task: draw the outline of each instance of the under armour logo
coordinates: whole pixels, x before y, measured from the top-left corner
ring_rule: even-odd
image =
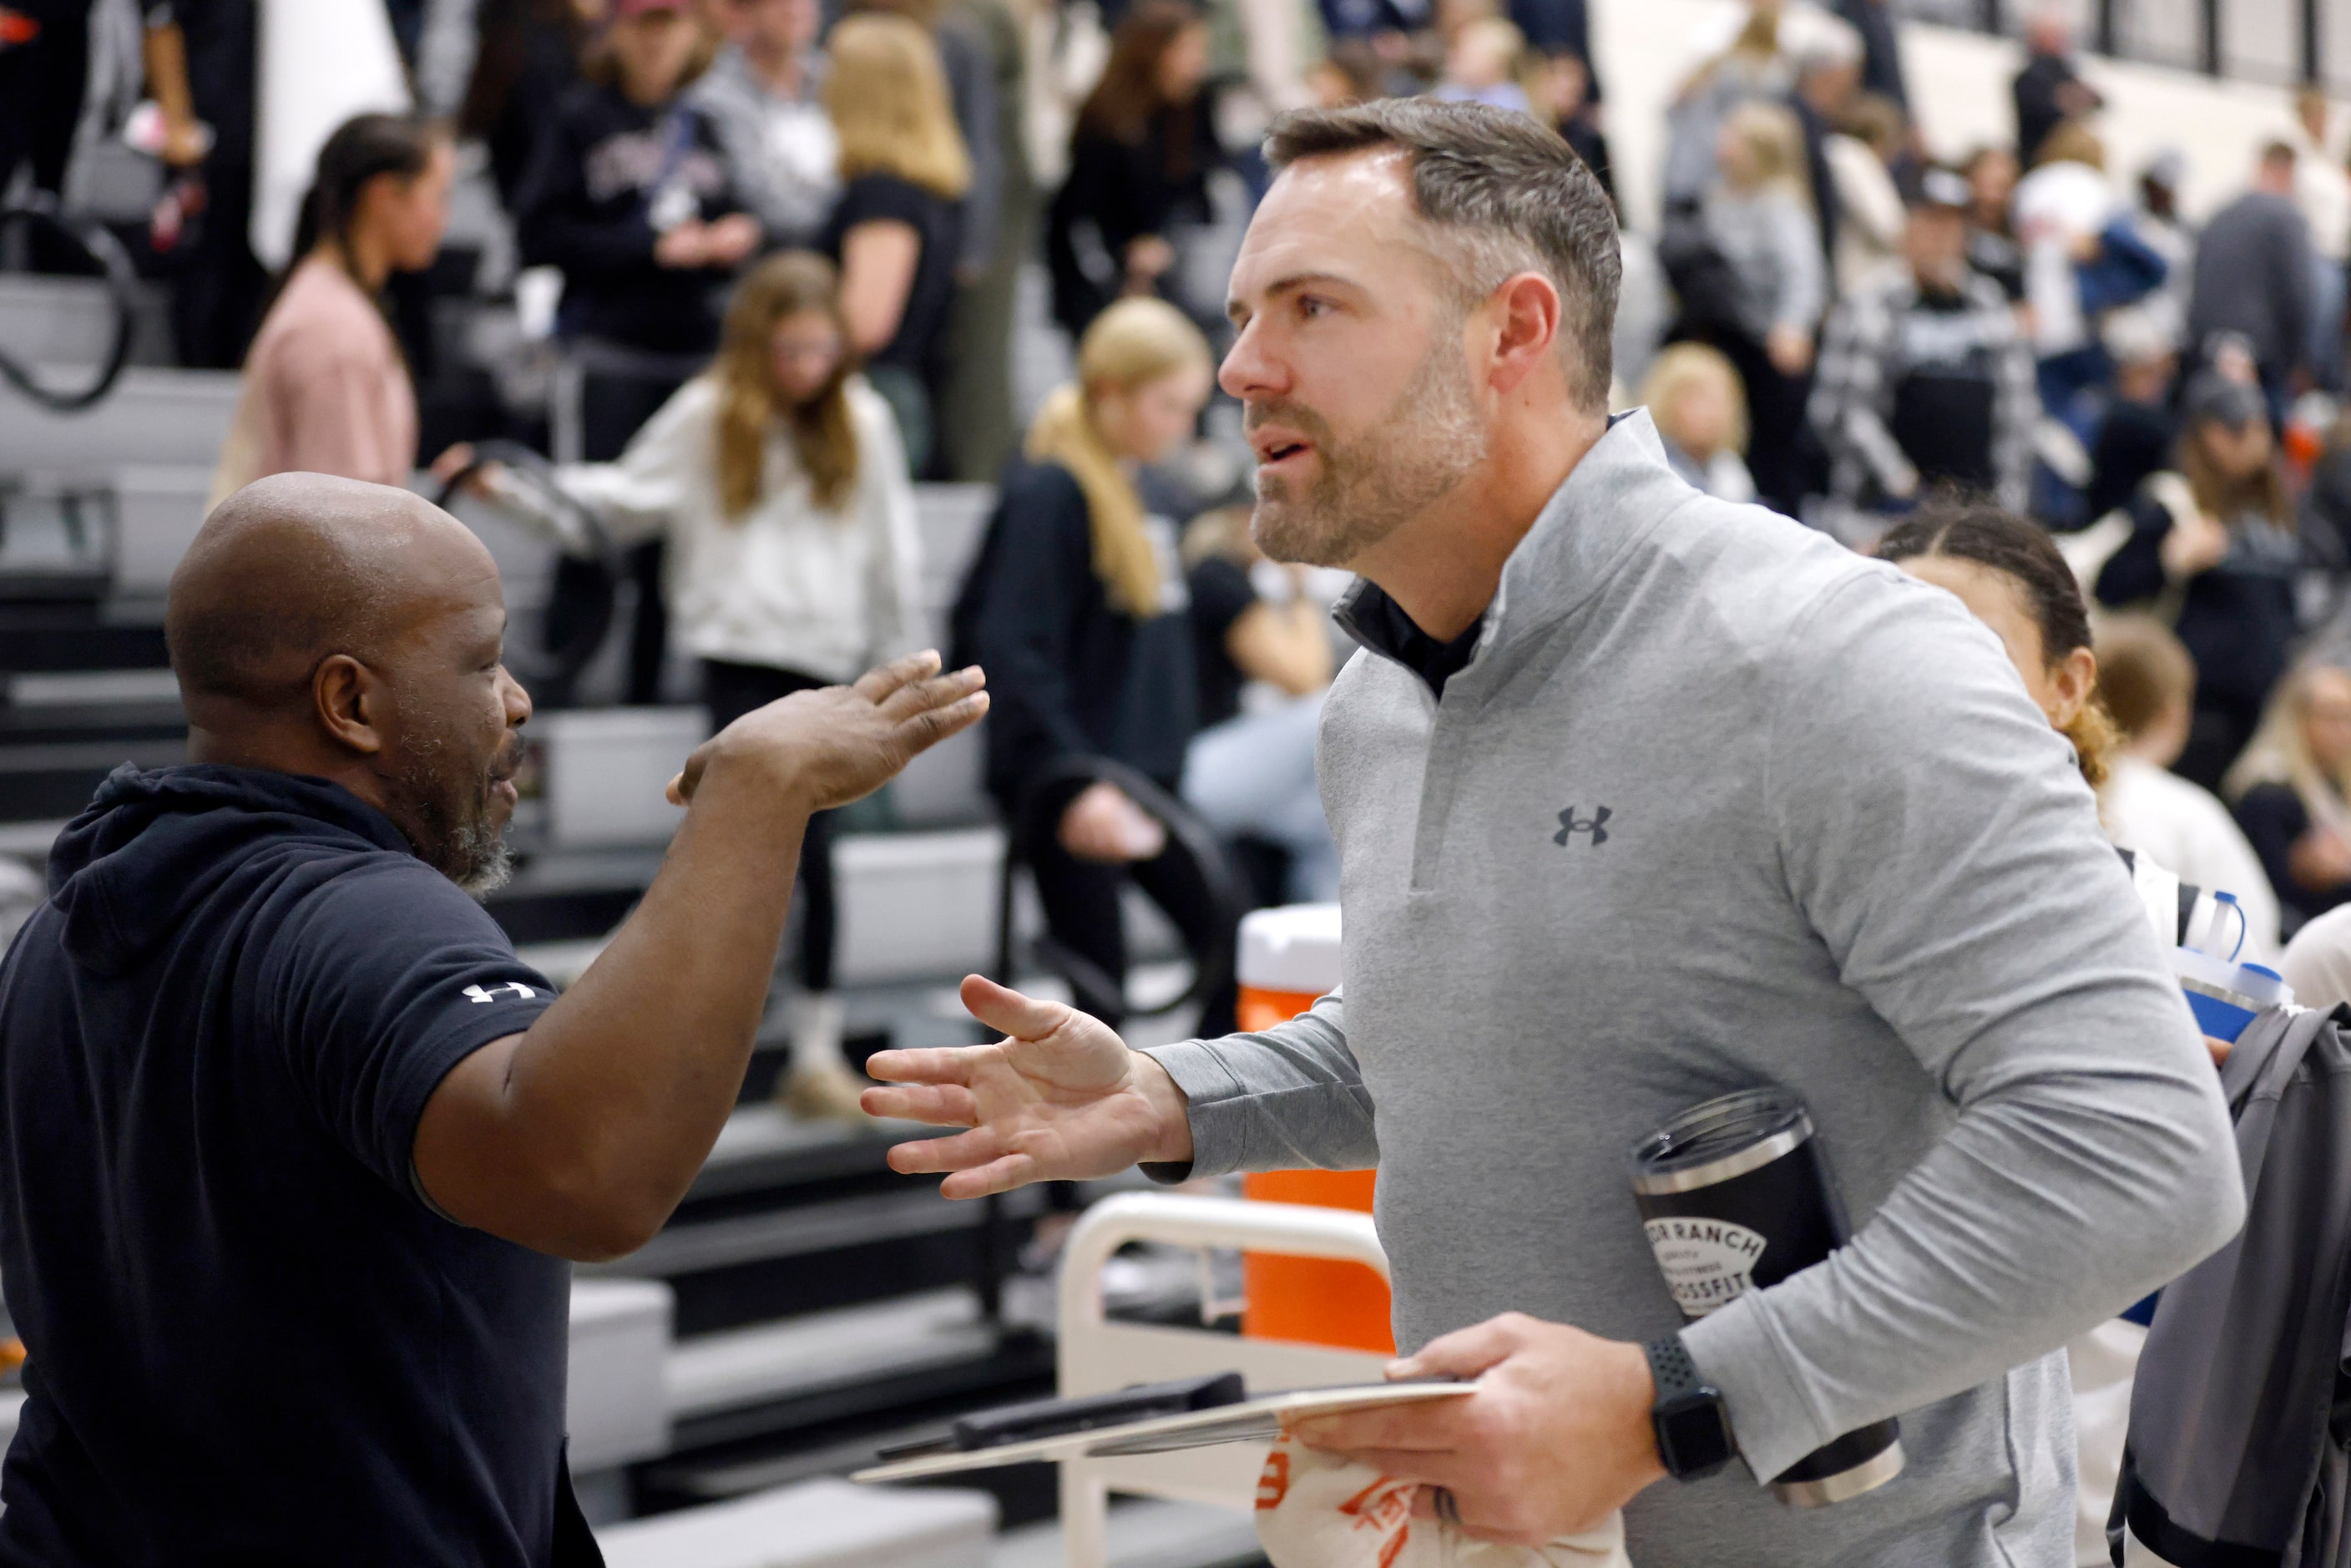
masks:
[[[478,984],[467,985],[462,993],[473,1002],[485,1004],[492,1002],[499,992],[510,992],[517,999],[533,999],[537,993],[529,986],[517,982],[511,982],[486,988]]]
[[[1579,833],[1590,833],[1593,845],[1596,847],[1606,842],[1609,836],[1605,825],[1612,814],[1610,809],[1604,805],[1595,807],[1593,815],[1588,819],[1577,820],[1573,805],[1557,814],[1562,830],[1553,837],[1554,843],[1562,846],[1568,845],[1573,836]]]

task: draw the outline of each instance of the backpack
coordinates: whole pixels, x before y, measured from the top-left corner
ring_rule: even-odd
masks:
[[[2202,1568],[2335,1568],[2351,1563],[2351,1375],[2346,1372],[2346,1326],[2351,1320],[2351,1005],[2325,1013],[2290,1008],[2266,1011],[2247,1027],[2220,1071],[2244,1170],[2249,1218],[2236,1239],[2163,1291],[2138,1364],[2119,1483],[2106,1533],[2114,1563]]]

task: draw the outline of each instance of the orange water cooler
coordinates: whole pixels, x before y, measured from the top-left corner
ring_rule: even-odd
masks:
[[[1251,1252],[1243,1260],[1247,1304],[1242,1328],[1246,1335],[1393,1354],[1389,1291],[1378,1275],[1359,1264]],[[1340,983],[1340,912],[1337,904],[1308,904],[1257,911],[1245,917],[1240,931],[1238,965],[1239,1028],[1248,1032],[1263,1030],[1305,1011]],[[1249,1174],[1244,1179],[1248,1197],[1372,1212],[1374,1172],[1304,1170]]]

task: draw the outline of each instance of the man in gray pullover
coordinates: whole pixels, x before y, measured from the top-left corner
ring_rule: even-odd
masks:
[[[2068,1564],[2074,1473],[2063,1343],[2214,1251],[2241,1221],[2241,1181],[2211,1066],[2066,747],[2031,705],[1998,643],[1951,598],[1760,509],[1712,501],[1672,475],[1646,415],[1605,416],[1617,240],[1605,198],[1561,142],[1520,116],[1398,100],[1283,120],[1268,144],[1281,174],[1255,217],[1231,284],[1238,341],[1222,369],[1260,459],[1256,536],[1272,557],[1349,565],[1364,578],[1341,612],[1364,643],[1327,700],[1318,766],[1343,867],[1344,990],[1277,1030],[1134,1053],[1094,1019],[969,978],[967,1005],[1010,1038],[992,1046],[877,1055],[867,1109],[969,1130],[894,1150],[897,1169],[945,1171],[950,1197],[1146,1164],[1160,1173],[1375,1165],[1404,1375],[1478,1377],[1469,1399],[1319,1422],[1305,1436],[1413,1481],[1476,1535],[1539,1542],[1624,1509],[1638,1564]],[[1859,1231],[1832,1260],[1682,1327],[1626,1188],[1629,1146],[1694,1102],[1764,1084],[1808,1103]],[[1907,1472],[1835,1508],[1791,1510],[1757,1485],[1841,1434],[1899,1414]],[[1746,1468],[1696,1479],[1652,1409],[1674,1390],[1726,1423]]]

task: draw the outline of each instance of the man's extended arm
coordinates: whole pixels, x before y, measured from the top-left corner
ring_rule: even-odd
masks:
[[[1038,1180],[1098,1178],[1138,1165],[1168,1180],[1250,1167],[1358,1168],[1377,1163],[1370,1106],[1340,1030],[1340,999],[1326,997],[1310,1015],[1260,1033],[1134,1052],[1105,1024],[1062,1004],[1028,998],[977,976],[964,981],[961,998],[976,1018],[1007,1036],[992,1045],[875,1053],[866,1071],[893,1086],[865,1091],[863,1105],[870,1113],[967,1129],[953,1136],[900,1144],[889,1158],[900,1172],[949,1172],[940,1190],[950,1198],[978,1197]]]
[[[1155,1048],[1144,1052],[1165,1068],[1186,1097],[1193,1157],[1186,1176],[1222,1175],[1233,1171],[1301,1168],[1364,1169],[1377,1166],[1378,1153],[1373,1106],[1344,1035],[1343,996],[1336,992],[1321,999],[1311,1011],[1267,1030]]]
[[[855,686],[800,694],[747,716],[696,751],[673,790],[691,807],[647,895],[586,975],[524,1032],[496,1040],[457,1064],[428,1102],[415,1136],[414,1168],[426,1196],[453,1219],[545,1252],[588,1261],[633,1251],[659,1228],[700,1169],[736,1102],[785,923],[803,831],[810,814],[869,794],[920,750],[977,720],[986,709],[977,671],[932,676],[937,656],[919,653],[868,675]]]

